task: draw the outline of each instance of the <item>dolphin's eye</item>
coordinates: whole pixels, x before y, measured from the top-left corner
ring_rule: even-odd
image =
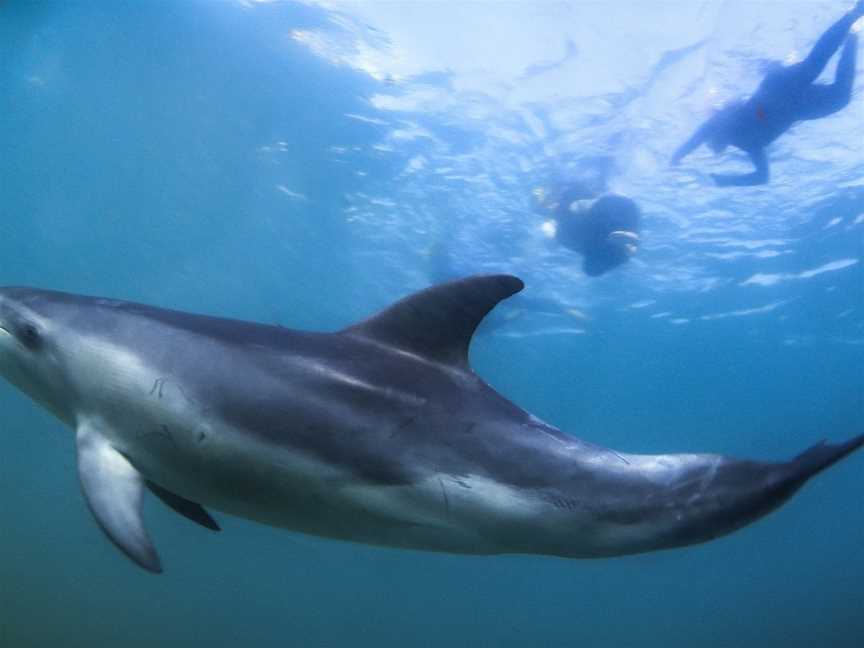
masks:
[[[18,337],[22,344],[28,348],[33,349],[37,348],[41,342],[41,336],[37,327],[30,323],[26,323],[21,326],[18,331]]]

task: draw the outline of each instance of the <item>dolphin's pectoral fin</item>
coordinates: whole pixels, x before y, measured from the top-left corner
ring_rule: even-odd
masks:
[[[464,368],[468,368],[468,348],[474,332],[482,319],[502,300],[523,289],[523,282],[516,277],[507,275],[481,275],[437,285],[409,296],[370,318],[343,330],[342,333],[366,338],[405,350],[435,361]]]
[[[111,541],[129,557],[142,567],[152,572],[161,573],[162,569],[158,555],[144,527],[142,517],[142,505],[144,486],[143,478],[127,459],[113,447],[95,425],[87,423],[78,426],[76,433],[79,478],[88,506],[102,529]]]
[[[174,511],[192,521],[208,529],[215,531],[221,531],[221,528],[208,512],[199,504],[188,500],[150,481],[146,481],[147,488],[165,504]]]

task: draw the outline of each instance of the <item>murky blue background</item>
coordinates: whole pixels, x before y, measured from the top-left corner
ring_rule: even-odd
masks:
[[[746,168],[742,155],[697,152],[675,171],[667,168],[669,154],[720,102],[756,88],[766,59],[797,60],[848,4],[837,2],[500,3],[342,3],[166,2],[1,2],[0,14],[0,283],[35,285],[318,330],[336,329],[444,276],[493,271],[513,272],[526,280],[525,300],[501,307],[504,317],[476,339],[471,356],[477,372],[520,405],[573,434],[629,452],[713,451],[762,458],[788,457],[824,437],[842,439],[861,432],[864,409],[864,104],[860,71],[853,103],[839,115],[798,126],[772,147],[773,182],[767,187],[719,191],[706,173]],[[0,646],[668,646],[858,646],[864,633],[864,456],[854,456],[814,481],[781,511],[737,534],[702,547],[590,563],[538,557],[459,557],[381,549],[305,537],[218,515],[225,532],[211,535],[149,500],[145,515],[167,572],[157,578],[136,568],[103,538],[79,494],[71,433],[3,382],[0,398]],[[580,274],[581,259],[544,238],[529,192],[542,183],[590,172],[598,155],[614,159],[613,188],[635,197],[644,210],[644,248],[629,266],[593,281]]]

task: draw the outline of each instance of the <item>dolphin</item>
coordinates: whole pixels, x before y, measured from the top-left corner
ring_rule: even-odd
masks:
[[[311,332],[174,311],[129,302],[22,287],[0,288],[0,373],[76,432],[78,478],[87,504],[107,537],[139,566],[160,573],[162,564],[142,520],[142,498],[149,491],[178,513],[209,529],[220,529],[207,508],[294,531],[375,545],[468,554],[532,553],[577,558],[607,557],[697,544],[737,530],[776,509],[810,478],[863,445],[864,434],[839,444],[819,443],[787,462],[750,461],[709,454],[628,455],[588,443],[548,425],[502,397],[469,368],[468,347],[478,322],[500,301],[523,289],[523,283],[513,275],[477,276],[438,285],[409,296],[364,321],[332,333]]]

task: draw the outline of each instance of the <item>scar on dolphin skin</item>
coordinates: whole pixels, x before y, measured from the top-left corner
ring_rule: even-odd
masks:
[[[443,479],[439,477],[438,479],[442,494],[446,512],[447,516],[450,517],[451,513],[449,499],[447,495],[445,486],[443,482]]]
[[[393,439],[400,432],[404,431],[409,426],[414,423],[417,418],[416,414],[415,416],[408,417],[403,420],[391,430],[388,436],[389,439]]]
[[[572,498],[550,496],[546,498],[548,502],[557,508],[572,511],[578,510],[582,508],[578,501]]]
[[[610,453],[611,453],[619,459],[625,464],[627,465],[631,465],[631,464],[626,458],[616,451],[612,449],[608,449]]]
[[[161,400],[163,396],[163,389],[165,382],[163,378],[155,379],[152,387],[148,395],[157,395],[157,398]]]
[[[165,388],[168,384],[168,382],[163,376],[155,379],[148,395],[155,396],[160,400],[165,396]],[[201,414],[204,415],[208,413],[207,408],[201,406],[192,398],[188,395],[181,384],[172,381],[172,387],[176,389],[188,404],[201,408]]]

